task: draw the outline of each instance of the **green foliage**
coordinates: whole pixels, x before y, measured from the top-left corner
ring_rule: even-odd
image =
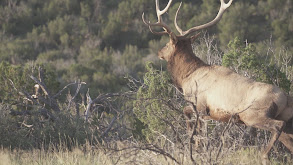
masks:
[[[137,46],[130,45],[126,45],[125,49],[121,57],[121,59],[119,59],[119,66],[121,66],[128,69],[127,70],[124,74],[129,74],[133,76],[135,75],[139,75],[139,76],[143,73],[139,72],[144,70],[143,62],[144,63],[141,56],[143,54],[138,50]]]
[[[155,61],[157,50],[165,44],[167,36],[161,38],[150,33],[148,28],[142,22],[141,15],[144,11],[147,20],[156,23],[155,2],[147,0],[125,0],[121,1],[109,0],[29,0],[23,1],[9,0],[0,3],[0,61],[5,61],[16,65],[34,62],[38,64],[47,64],[54,68],[61,83],[71,82],[77,79],[84,79],[91,88],[98,84],[103,84],[96,87],[91,92],[121,90],[121,86],[116,84],[125,84],[125,81],[121,81],[125,75],[129,74],[134,77],[141,77],[144,70],[143,66],[146,60]],[[228,42],[237,36],[242,40],[246,39],[250,42],[262,42],[270,38],[272,33],[272,42],[279,46],[284,46],[292,53],[292,20],[287,16],[292,15],[292,3],[288,0],[275,1],[269,0],[257,1],[235,1],[225,13],[220,23],[209,29],[209,33],[215,33],[220,41],[220,48],[225,48]],[[191,27],[208,22],[214,18],[221,2],[212,0],[198,1],[183,0],[183,4],[178,17],[178,24],[185,30]],[[163,16],[164,21],[176,32],[173,21],[179,2],[173,2],[167,14]],[[167,4],[166,0],[160,2],[161,8]],[[107,52],[110,58],[100,55]],[[160,27],[155,30],[162,30]],[[90,59],[86,60],[88,55]]]
[[[254,71],[256,70],[259,64],[259,62],[257,59],[255,48],[252,44],[244,45],[242,43],[238,37],[236,37],[233,41],[229,42],[228,47],[229,51],[223,57],[223,66],[229,67],[227,66],[233,66],[233,67],[237,73],[238,72],[241,70],[246,70],[250,69]]]
[[[145,136],[147,141],[153,141],[156,134],[163,134],[170,131],[170,127],[167,123],[169,117],[178,115],[177,112],[171,109],[166,101],[171,99],[174,94],[174,89],[169,85],[171,80],[169,75],[165,72],[154,69],[151,63],[146,64],[147,71],[144,76],[144,85],[140,87],[137,93],[137,97],[134,103],[134,113],[138,119],[137,123],[142,122],[138,126],[143,129],[143,136]]]
[[[211,0],[204,0],[201,5],[199,9],[195,8],[191,5],[189,5],[189,9],[184,12],[188,12],[191,14],[192,14],[192,19],[191,19],[187,22],[188,28],[190,28],[196,26],[198,25],[196,24],[204,24],[210,21],[214,18],[217,13],[218,7],[219,7],[217,1]],[[211,33],[215,32],[215,30],[213,30],[217,27],[213,27],[212,29],[211,27]],[[198,9],[198,13],[193,13],[196,12]],[[189,11],[194,11],[192,12]]]
[[[34,84],[30,82],[33,82],[31,81],[27,81],[29,80],[28,78],[29,68],[23,68],[20,66],[15,66],[11,65],[6,62],[1,62],[0,65],[0,76],[1,74],[0,81],[0,85],[1,83],[0,90],[0,102],[14,103],[18,98],[20,96],[15,96],[14,93],[16,93],[14,88],[11,86],[13,86],[12,83],[13,83],[16,89],[24,87],[29,89],[30,88],[32,89]]]
[[[73,114],[65,113],[59,113],[57,120],[53,122],[49,120],[44,120],[42,116],[38,115],[38,110],[36,109],[31,111],[32,116],[28,115],[24,116],[17,116],[11,117],[9,113],[11,108],[6,104],[0,104],[0,139],[1,137],[0,145],[1,147],[15,149],[15,148],[22,149],[26,149],[39,148],[48,149],[48,147],[52,145],[59,146],[64,145],[64,149],[69,147],[69,149],[77,144],[81,145],[86,143],[91,137],[93,135],[98,136],[90,128],[87,122],[86,124],[82,118],[76,118],[71,115]]]
[[[16,65],[12,65],[6,62],[1,62],[0,65],[0,85],[1,83],[0,90],[0,102],[4,102],[8,104],[17,105],[21,105],[18,103],[21,103],[24,96],[23,96],[18,92],[26,92],[33,93],[33,87],[36,83],[28,76],[32,75],[36,77],[37,77],[37,73],[35,72],[33,67],[31,67],[28,65],[24,66]],[[44,74],[45,72],[44,80],[47,84],[49,89],[53,92],[55,92],[58,88],[60,84],[57,80],[56,74],[55,73],[52,68],[48,67],[49,66],[44,66]],[[16,110],[21,110],[22,106],[18,107],[13,108]],[[28,90],[30,91],[25,91]]]
[[[115,10],[110,11],[107,17],[107,21],[101,30],[102,30],[102,37],[107,45],[110,45],[115,48],[119,48],[124,47],[126,43],[121,42],[121,40],[117,40],[117,38],[123,38],[128,40],[127,44],[135,44],[141,46],[143,46],[141,44],[145,40],[145,36],[140,32],[144,29],[145,31],[145,27],[143,24],[136,22],[141,20],[140,14],[150,5],[153,3],[147,0],[139,0],[135,1],[131,0],[125,0],[120,3],[119,2],[117,9]]]
[[[11,40],[3,41],[0,46],[0,61],[9,61],[14,64],[18,64],[23,63],[29,60],[35,60],[37,55],[34,51],[34,49],[33,42],[29,40],[17,39],[15,40]]]
[[[219,34],[219,39],[222,44],[222,45],[226,45],[232,40],[236,37],[239,37],[241,41],[242,40],[247,40],[250,42],[256,42],[260,40],[263,40],[264,36],[269,37],[270,34],[264,33],[267,31],[263,30],[267,27],[260,27],[258,23],[261,23],[263,26],[266,23],[263,17],[258,15],[257,10],[258,8],[251,4],[241,1],[241,2],[233,4],[232,5],[229,9],[224,15],[222,19],[219,23],[218,27],[220,31]],[[252,16],[253,13],[256,16]]]
[[[0,6],[0,30],[6,33],[16,35],[21,35],[29,31],[33,26],[31,18],[32,16],[32,9],[30,9],[27,3],[19,3],[19,5],[16,5],[17,2],[16,1],[14,2],[9,2],[11,3],[10,5]]]
[[[288,0],[282,0],[275,2],[277,1],[272,0],[268,0],[266,1],[261,1],[260,0],[259,5],[261,9],[266,16],[266,20],[269,22],[272,32],[272,34],[275,40],[277,45],[280,46],[291,47],[293,43],[293,32],[292,34],[293,28],[293,19],[290,17],[293,13],[293,8],[292,1]]]
[[[102,51],[98,48],[93,45],[87,44],[86,44],[81,47],[80,53],[77,60],[79,62],[76,64],[71,65],[70,69],[71,75],[70,73],[71,78],[69,79],[75,79],[79,78],[83,81],[92,83],[89,86],[92,90],[96,92],[98,91],[102,92],[119,90],[121,81],[123,81],[121,77],[116,77],[113,73],[113,66],[112,68],[113,61],[112,63],[114,53],[115,53],[113,49],[106,49]]]
[[[85,18],[89,19],[92,13],[93,12],[91,7],[90,4],[89,4],[85,2],[81,2],[80,4],[81,12],[81,16]]]
[[[50,19],[54,19],[54,18],[62,16],[68,14],[76,14],[80,11],[80,7],[79,0],[46,0],[48,1],[43,4],[45,4],[43,10],[45,11],[43,11],[47,16]]]
[[[84,19],[82,18],[76,19],[78,18],[66,15],[63,17],[58,17],[54,20],[50,21],[47,28],[48,32],[48,36],[51,41],[56,44],[56,46],[61,44],[61,46],[65,47],[74,46],[78,46],[81,44],[82,40],[82,35],[86,33],[86,23]]]
[[[251,44],[247,44],[245,45],[241,43],[240,39],[237,37],[235,39],[228,44],[228,52],[224,54],[223,59],[223,66],[230,67],[234,69],[237,73],[240,73],[245,75],[258,81],[277,85],[283,89],[284,91],[289,92],[291,83],[290,82],[287,78],[285,74],[281,72],[279,68],[272,64],[267,65],[266,61],[260,59],[257,57],[261,57],[257,54],[255,47]]]

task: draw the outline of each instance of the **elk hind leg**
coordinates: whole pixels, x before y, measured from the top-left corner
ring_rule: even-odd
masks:
[[[287,123],[288,124],[284,127],[283,131],[280,136],[279,139],[285,146],[288,150],[289,149],[292,154],[293,154],[293,129],[292,125]]]
[[[278,139],[281,134],[283,129],[285,125],[285,123],[284,121],[276,120],[268,118],[260,121],[265,121],[265,122],[254,125],[255,127],[266,130],[270,131],[272,134],[271,133],[271,138],[267,146],[262,153],[262,158],[263,164],[267,164],[266,163],[268,159],[268,154],[275,143]]]

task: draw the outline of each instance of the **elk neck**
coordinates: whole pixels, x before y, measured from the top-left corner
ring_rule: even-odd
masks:
[[[192,50],[191,42],[189,41],[178,41],[177,45],[176,43],[176,48],[173,54],[168,62],[168,69],[171,74],[173,81],[173,82],[180,90],[182,87],[182,83],[184,79],[188,77],[197,69],[203,66],[208,66],[202,60],[195,56],[195,55]]]

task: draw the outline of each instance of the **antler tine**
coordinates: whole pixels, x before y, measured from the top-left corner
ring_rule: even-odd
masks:
[[[227,2],[226,4],[224,0],[220,0],[221,4],[221,6],[217,15],[213,20],[205,24],[194,27],[189,29],[190,30],[184,31],[181,33],[181,36],[185,37],[191,33],[193,32],[207,28],[219,22],[221,18],[223,15],[223,14],[228,7],[232,4],[233,0],[229,0],[228,4]],[[178,28],[177,30],[179,31]],[[176,27],[176,24],[175,25]]]
[[[154,34],[159,35],[168,34],[168,32],[167,31],[163,31],[159,32],[153,31],[152,27],[150,25],[149,27],[150,31]]]
[[[223,4],[224,11],[226,9],[232,4],[233,0],[229,0],[229,2],[227,3],[224,2],[224,0],[221,0],[221,8]]]
[[[172,2],[172,0],[169,0],[169,1],[166,7],[162,10],[160,10],[159,4],[159,0],[156,0],[156,9],[158,20],[161,20],[161,16],[165,13],[166,13],[170,6]]]
[[[182,29],[178,26],[177,21],[177,17],[182,4],[182,2],[181,2],[176,12],[174,22],[176,28],[178,32],[182,35],[183,33]]]
[[[152,33],[161,35],[164,34],[170,34],[171,32],[171,31],[170,27],[163,22],[162,17],[163,14],[166,13],[170,6],[172,2],[172,0],[169,0],[169,1],[166,7],[162,10],[160,10],[159,4],[159,0],[156,0],[156,10],[158,21],[155,23],[146,22],[144,18],[144,12],[142,15],[142,19],[145,24],[149,26],[149,28]],[[152,30],[152,26],[156,26],[161,27],[165,30],[161,32],[155,32]]]
[[[150,31],[154,34],[160,35],[164,34],[168,34],[168,33],[172,31],[167,29],[169,29],[166,24],[162,23],[159,22],[155,23],[146,22],[144,18],[144,12],[142,15],[142,19],[145,24],[149,26]],[[160,26],[164,28],[165,30],[161,32],[157,32],[153,31],[152,27],[154,26]]]

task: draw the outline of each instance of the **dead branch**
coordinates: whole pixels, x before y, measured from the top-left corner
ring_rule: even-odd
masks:
[[[193,111],[194,112],[196,116],[195,121],[192,128],[192,132],[190,136],[189,142],[190,154],[190,158],[193,163],[196,163],[193,157],[193,146],[192,148],[193,144],[193,139],[194,135],[198,134],[197,133],[196,128],[197,130],[199,119],[199,114],[195,106],[191,103]]]
[[[87,84],[84,82],[80,82],[80,80],[74,84],[77,84],[77,88],[74,95],[69,101],[66,111],[68,111],[70,107],[73,100],[75,99],[79,92],[82,85]]]
[[[225,142],[224,135],[226,131],[230,129],[233,125],[234,123],[233,121],[236,116],[237,115],[232,115],[229,120],[225,128],[224,129],[221,133],[221,142],[216,155],[216,159],[215,159],[217,162],[220,153]]]
[[[43,101],[45,101],[54,111],[59,112],[60,112],[60,109],[58,104],[56,100],[51,96],[49,91],[48,90],[46,86],[43,82],[43,80],[39,80],[33,76],[31,75],[30,74],[30,78],[35,81],[38,85],[40,85],[41,88],[45,95],[48,97],[48,102],[45,98]],[[39,72],[41,72],[40,69]],[[41,76],[40,77],[41,79]]]
[[[88,119],[90,114],[90,110],[93,103],[93,102],[89,94],[89,88],[86,94],[87,100],[87,105],[85,113],[85,119],[87,123],[88,121]]]
[[[111,121],[107,129],[101,134],[101,138],[105,138],[103,137],[107,136],[108,132],[110,131],[113,126],[115,121],[117,120],[117,116],[114,116]]]
[[[63,89],[61,89],[58,93],[53,96],[53,98],[55,98],[61,95],[63,91],[69,87],[69,86],[74,85],[77,83],[75,82],[71,83],[70,83],[63,87]]]
[[[48,92],[46,85],[42,82],[44,81],[39,80],[35,77],[31,75],[30,74],[30,78],[36,82],[38,84],[39,84],[42,89],[42,90],[44,93],[46,95],[50,97],[50,95],[49,90]]]
[[[111,148],[106,148],[115,152],[119,152],[127,150],[130,150],[130,152],[137,152],[141,150],[145,150],[153,152],[161,155],[170,159],[174,161],[175,163],[180,165],[181,163],[175,158],[170,154],[163,149],[158,146],[154,144],[145,144],[141,145],[136,146],[138,145],[136,145],[128,147],[125,147],[121,149]]]

